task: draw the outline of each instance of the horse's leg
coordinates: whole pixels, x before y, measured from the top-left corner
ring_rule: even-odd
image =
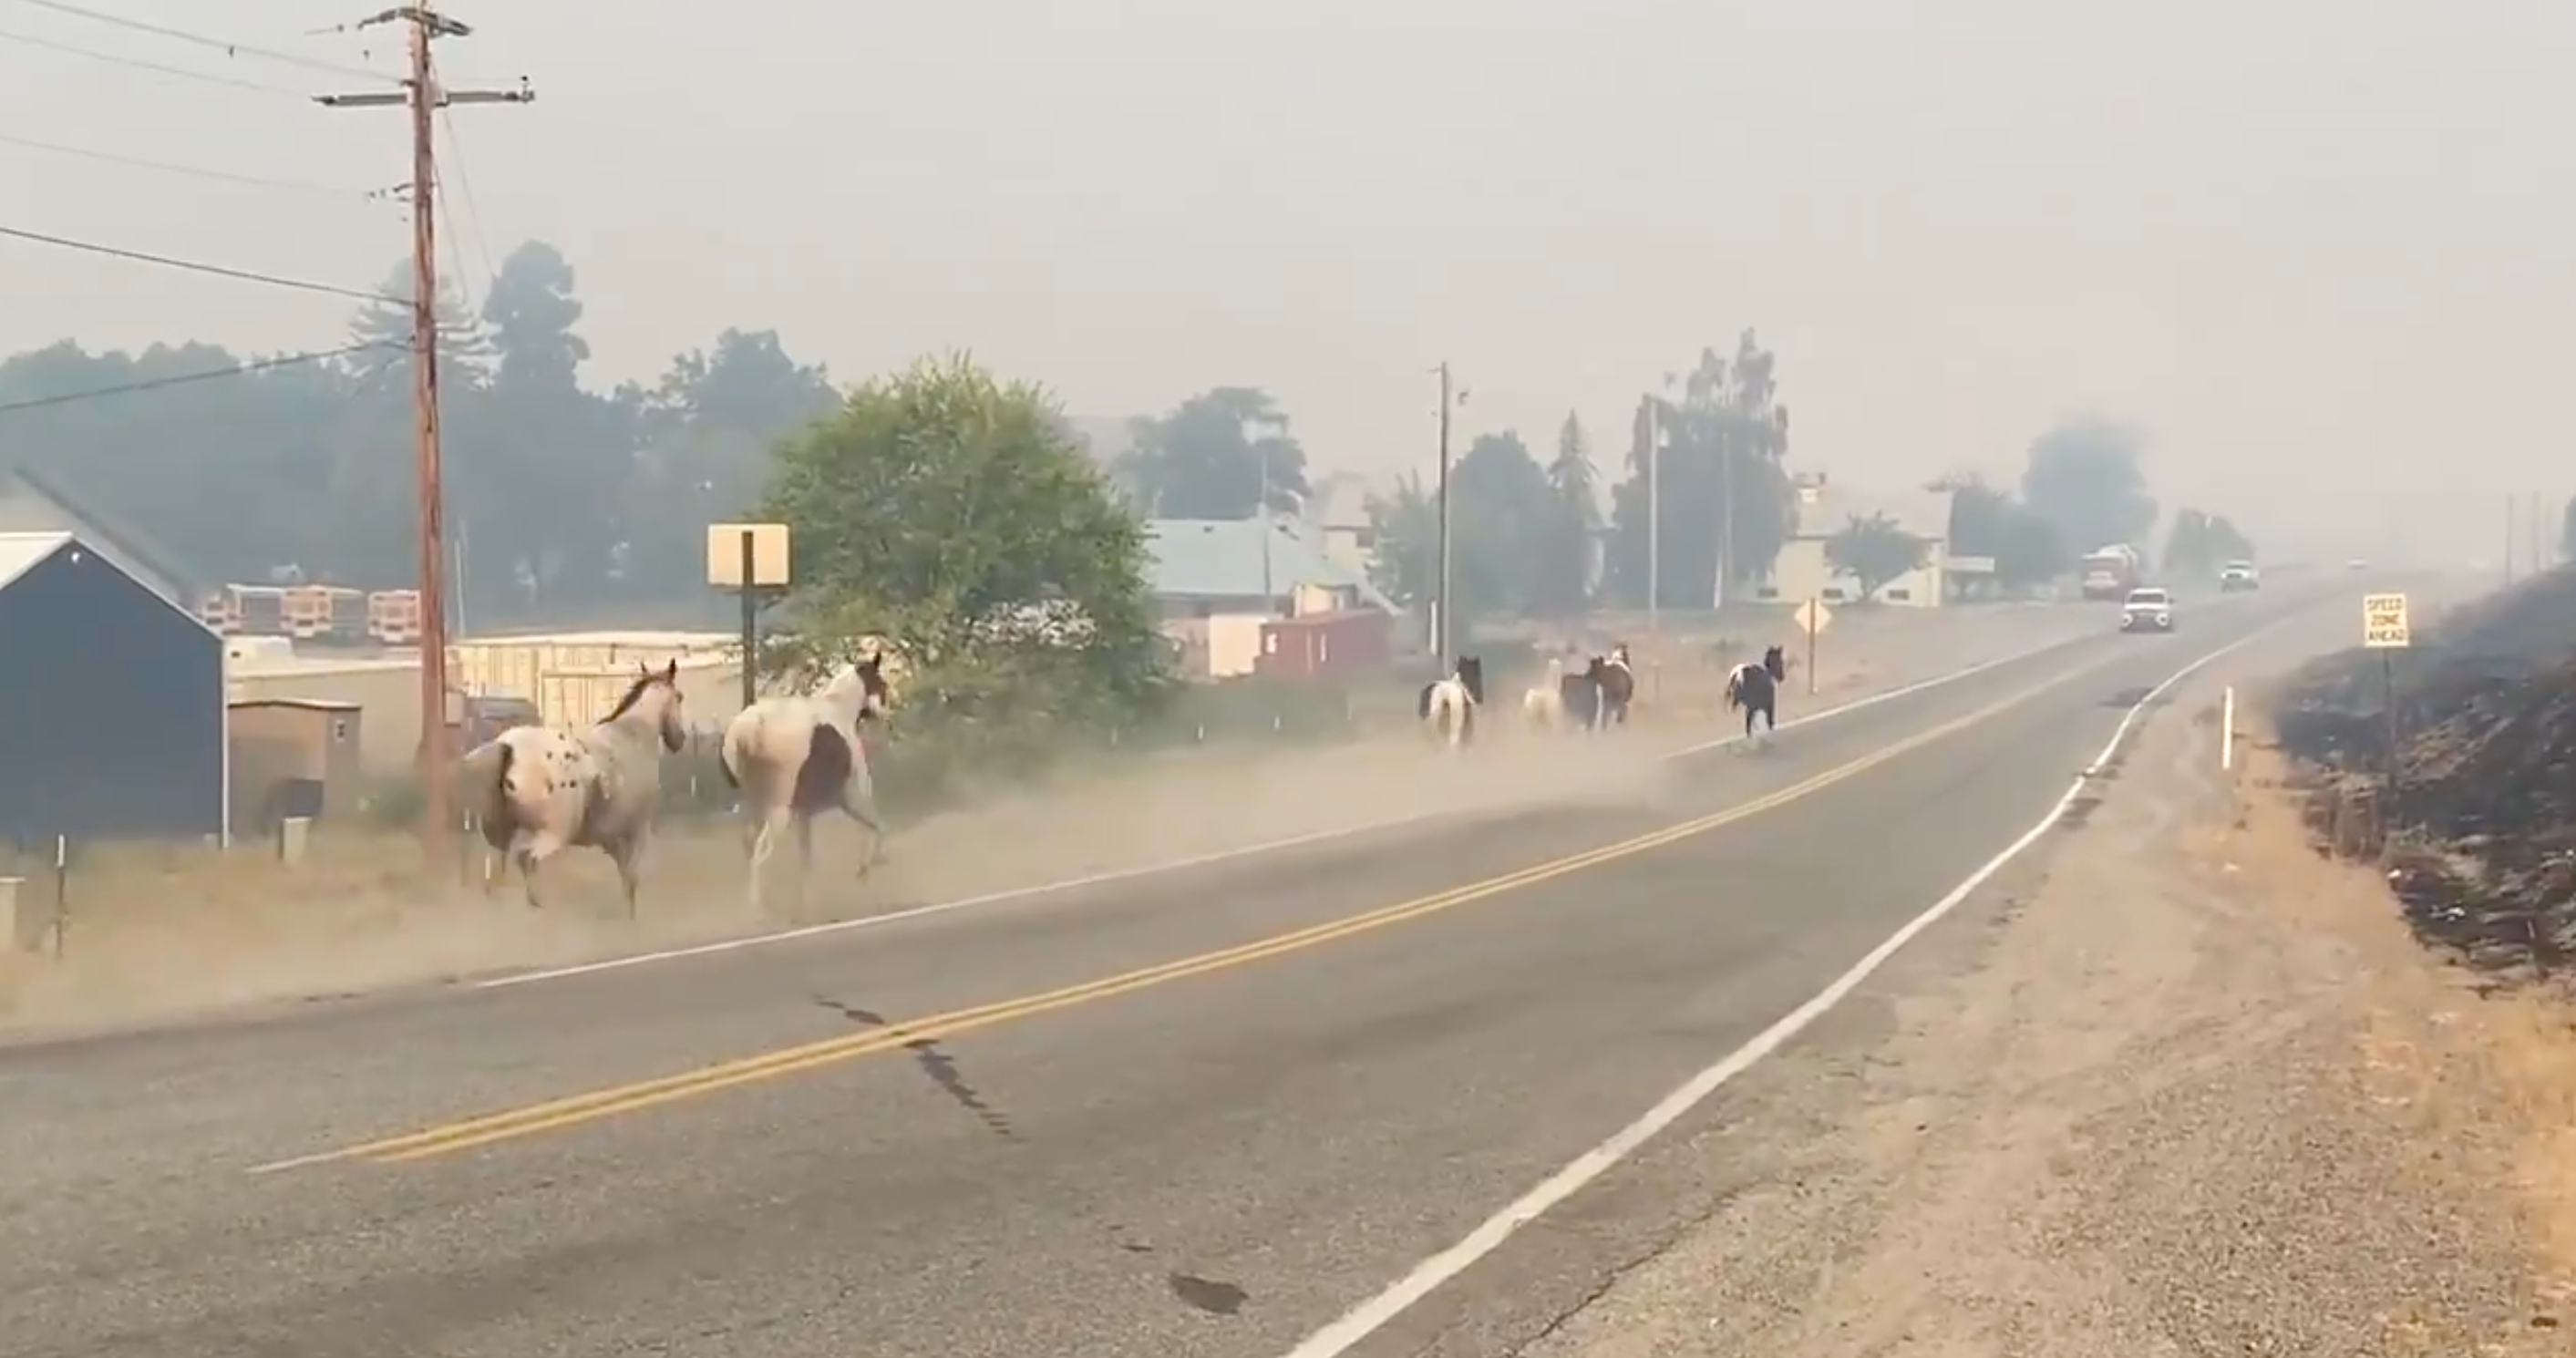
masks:
[[[628,921],[634,921],[638,912],[638,890],[640,879],[640,864],[650,835],[641,828],[621,844],[608,851],[619,875]]]
[[[562,836],[549,832],[523,833],[518,838],[512,856],[519,869],[528,906],[533,909],[543,909],[539,882],[541,864],[563,846]]]
[[[752,909],[757,912],[763,909],[763,885],[765,868],[776,847],[775,842],[778,829],[789,813],[783,806],[760,808],[757,826],[753,834],[748,865],[748,895]]]
[[[868,844],[859,869],[860,876],[865,877],[886,855],[887,830],[874,800],[872,788],[859,786],[854,779],[852,785],[844,788],[840,806],[845,814],[868,832]]]
[[[799,813],[791,816],[791,826],[796,840],[798,855],[795,903],[797,917],[803,920],[807,915],[813,860],[813,816]]]

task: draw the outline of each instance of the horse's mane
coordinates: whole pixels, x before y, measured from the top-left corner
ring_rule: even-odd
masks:
[[[663,672],[649,671],[636,678],[614,708],[597,724],[603,726],[614,723],[632,709],[650,687],[667,682],[667,677]]]

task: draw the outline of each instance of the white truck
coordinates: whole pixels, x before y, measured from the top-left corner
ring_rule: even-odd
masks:
[[[2260,575],[2256,564],[2252,560],[2238,559],[2225,562],[2218,578],[2221,593],[2254,592],[2260,590]]]
[[[2160,587],[2139,587],[2129,591],[2123,602],[2121,628],[2122,633],[2152,632],[2169,633],[2175,630],[2175,613],[2174,602],[2168,590]]]

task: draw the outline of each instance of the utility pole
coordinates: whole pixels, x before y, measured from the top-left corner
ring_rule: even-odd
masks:
[[[1433,618],[1433,638],[1435,669],[1445,676],[1453,659],[1454,629],[1452,619],[1452,553],[1450,487],[1453,380],[1450,366],[1445,360],[1436,367],[1439,383],[1437,502],[1438,522],[1437,601]]]
[[[1660,539],[1660,466],[1665,432],[1662,424],[1660,399],[1650,393],[1646,399],[1646,447],[1648,561],[1647,573],[1649,637],[1655,656],[1660,656],[1660,574],[1661,562]]]
[[[447,633],[437,355],[439,286],[435,236],[437,176],[434,114],[452,104],[531,103],[535,92],[524,82],[515,90],[448,90],[437,83],[431,47],[435,38],[471,36],[470,27],[421,4],[387,9],[359,22],[358,29],[398,22],[409,29],[409,68],[400,93],[320,94],[315,101],[328,108],[405,107],[409,114],[412,168],[410,194],[413,217],[412,353],[414,378],[418,588],[421,602],[420,687],[422,733],[417,760],[424,802],[422,829],[426,845],[436,854],[456,826],[451,823],[446,668]]]

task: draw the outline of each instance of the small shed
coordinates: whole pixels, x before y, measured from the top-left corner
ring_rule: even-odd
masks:
[[[320,819],[353,812],[363,792],[361,708],[358,704],[317,699],[265,698],[232,702],[229,713],[231,801],[237,832],[269,833],[281,819],[293,817]]]
[[[0,834],[38,843],[58,834],[80,839],[199,836],[224,833],[229,819],[223,640],[182,603],[164,596],[70,532],[0,533]]]
[[[1343,677],[1383,670],[1390,662],[1393,650],[1394,618],[1375,609],[1358,609],[1263,621],[1255,672],[1266,679],[1307,680]]]

